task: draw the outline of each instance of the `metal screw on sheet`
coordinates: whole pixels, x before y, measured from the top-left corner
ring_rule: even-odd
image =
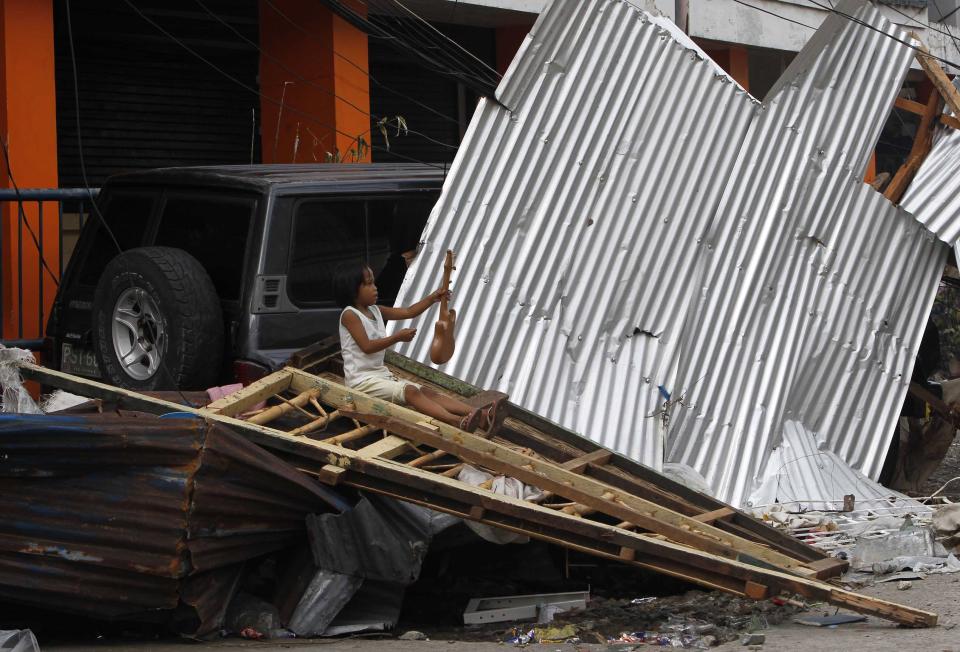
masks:
[[[631,201],[634,203],[636,203],[638,199],[638,197],[636,194],[632,194],[634,195],[631,195]]]

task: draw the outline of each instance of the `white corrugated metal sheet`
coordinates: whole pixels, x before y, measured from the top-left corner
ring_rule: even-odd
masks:
[[[845,9],[879,32],[833,15],[795,60],[765,100],[763,112],[754,121],[716,219],[717,228],[704,255],[704,284],[683,339],[678,386],[688,399],[686,409],[677,410],[669,432],[668,459],[689,464],[702,473],[722,500],[743,505],[766,475],[770,452],[781,444],[786,420],[797,421],[824,438],[822,446],[871,478],[878,475],[892,436],[944,261],[945,248],[915,220],[861,182],[865,165],[910,64],[913,50],[879,31],[904,39],[908,36],[886,21],[872,5],[847,1]],[[828,476],[806,480],[829,491]]]
[[[544,12],[499,88],[498,97],[506,107],[482,101],[424,233],[425,244],[401,291],[400,302],[413,300],[436,288],[444,252],[449,247],[460,254],[453,284],[459,314],[456,356],[443,369],[476,384],[507,391],[515,402],[645,463],[658,466],[662,457],[656,430],[659,389],[670,368],[687,304],[695,294],[700,241],[704,238],[750,120],[758,104],[668,23],[619,0],[591,0],[554,3]],[[402,353],[427,361],[432,331],[426,327]]]
[[[842,512],[845,494],[854,494],[857,510],[874,511],[885,514],[898,513],[930,514],[931,508],[898,492],[882,486],[850,467],[835,453],[827,448],[822,438],[796,421],[787,420],[783,423],[782,444],[772,452],[763,483],[752,497],[752,502],[759,506],[781,505],[792,511],[822,510]]]
[[[960,192],[957,192],[957,182],[960,177],[960,131],[941,125],[936,128],[933,147],[902,199],[901,206],[912,214],[947,244],[957,248],[960,254]],[[954,85],[960,85],[960,80],[955,80]]]
[[[445,249],[462,253],[454,279],[455,302],[460,309],[456,355],[444,370],[478,385],[507,391],[514,401],[653,467],[662,465],[664,394],[669,392],[668,459],[688,463],[705,476],[722,499],[741,504],[761,484],[770,452],[781,444],[784,422],[794,421],[823,438],[823,446],[870,476],[877,473],[897,418],[946,251],[928,231],[862,183],[863,168],[910,64],[912,50],[883,34],[834,15],[824,24],[760,107],[673,27],[620,0],[555,1],[542,15],[497,92],[502,105],[482,101],[424,233],[424,248],[401,290],[400,301],[413,301],[436,287]],[[864,1],[844,0],[838,8],[889,34],[906,37]],[[401,352],[426,361],[432,334],[427,327]],[[805,488],[829,479],[811,477]]]

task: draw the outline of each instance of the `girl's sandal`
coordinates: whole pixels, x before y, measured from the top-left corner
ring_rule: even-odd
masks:
[[[473,433],[479,425],[482,414],[482,409],[477,408],[467,415],[462,417],[459,422],[457,427],[469,433]]]
[[[481,427],[488,435],[492,435],[498,423],[497,419],[499,411],[507,397],[500,397],[482,408],[482,416]]]

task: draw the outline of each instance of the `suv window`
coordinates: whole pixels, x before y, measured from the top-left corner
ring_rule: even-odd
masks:
[[[299,306],[331,305],[335,302],[332,285],[332,277],[337,267],[343,263],[363,260],[371,267],[377,279],[381,303],[393,304],[407,267],[401,255],[404,251],[415,250],[431,207],[436,200],[435,196],[429,199],[400,198],[387,200],[378,199],[339,201],[305,200],[297,204],[294,215],[287,281],[289,299]]]
[[[256,202],[251,199],[228,198],[192,195],[173,195],[168,198],[163,208],[155,241],[156,245],[182,249],[198,260],[210,276],[219,297],[223,300],[238,300],[242,286],[243,266],[250,227]]]
[[[83,257],[83,265],[78,273],[78,282],[84,285],[95,286],[98,282],[102,272],[107,263],[119,254],[118,245],[123,250],[141,246],[143,242],[143,234],[152,212],[156,195],[114,192],[109,197],[103,209],[103,216],[117,243],[98,221],[98,217],[93,215],[89,218],[96,221],[92,231],[92,243],[89,250]]]

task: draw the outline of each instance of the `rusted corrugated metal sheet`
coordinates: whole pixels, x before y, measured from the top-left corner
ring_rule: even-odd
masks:
[[[303,536],[305,515],[329,509],[329,491],[281,461],[220,426],[193,419],[167,419],[107,416],[0,415],[0,556],[0,596],[59,610],[115,619],[177,606],[181,579],[229,565],[285,546]]]

